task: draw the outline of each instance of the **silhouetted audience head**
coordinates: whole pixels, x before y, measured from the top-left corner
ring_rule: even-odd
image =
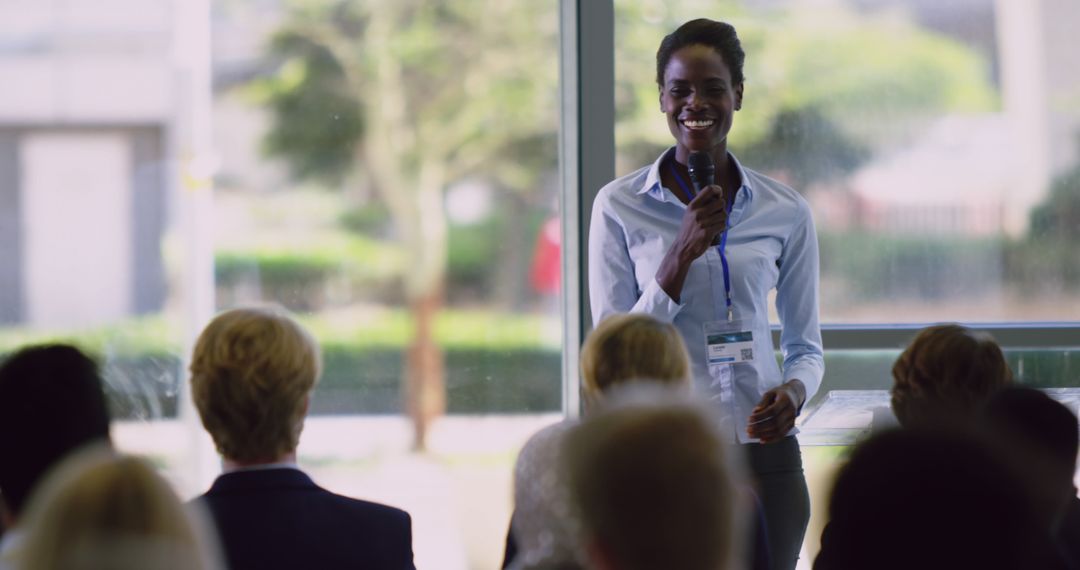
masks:
[[[983,423],[989,440],[1004,453],[1010,465],[1014,466],[1016,474],[1024,481],[1041,518],[1052,528],[1057,524],[1069,503],[1076,498],[1076,489],[1073,482],[1078,452],[1078,417],[1063,405],[1039,390],[1019,386],[1004,389],[989,400],[983,410]]]
[[[566,435],[563,450],[563,465],[568,476],[572,504],[577,507],[583,531],[585,548],[595,567],[610,570],[650,569],[715,570],[725,568],[738,554],[732,552],[735,544],[736,483],[726,457],[724,440],[711,413],[682,394],[654,385],[638,385],[622,390]]]
[[[944,424],[971,425],[979,407],[995,392],[1012,382],[1012,373],[999,346],[988,334],[972,330],[956,324],[935,325],[923,329],[900,356],[893,366],[892,409],[901,425],[906,427]]]
[[[617,384],[634,380],[644,380],[683,386],[689,386],[690,363],[688,354],[682,338],[674,326],[643,314],[617,314],[604,319],[587,337],[582,347],[580,358],[583,391],[587,404],[595,403],[602,394]]]
[[[10,515],[17,519],[34,489],[48,471],[74,450],[93,442],[109,442],[109,419],[100,375],[96,363],[76,348],[68,345],[54,344],[23,348],[12,355],[0,365],[0,493]]]
[[[271,463],[296,449],[312,391],[320,372],[320,355],[315,341],[298,323],[279,311],[262,308],[245,308],[227,311],[217,316],[204,330],[197,341],[190,367],[193,399],[206,429],[210,434],[219,452],[227,459],[243,463]]]
[[[93,449],[73,454],[49,477],[27,507],[25,540],[16,558],[23,570],[133,570],[147,568],[167,570],[199,570],[214,566],[208,542],[167,482],[142,460],[113,454],[107,450]]]
[[[926,570],[967,568],[1013,570],[1040,568],[1041,556],[1046,553],[1034,530],[1034,518],[1017,481],[992,451],[975,437],[949,430],[904,429],[881,432],[857,447],[838,475],[829,505],[829,523],[822,537],[821,549],[814,563],[815,570],[914,569]]]

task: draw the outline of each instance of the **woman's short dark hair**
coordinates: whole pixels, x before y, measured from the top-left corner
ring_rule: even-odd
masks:
[[[684,47],[695,45],[704,45],[712,48],[718,52],[730,71],[733,85],[738,85],[744,82],[743,68],[745,55],[734,27],[727,23],[702,18],[686,22],[662,40],[656,56],[657,71],[656,80],[659,87],[663,87],[665,70],[673,54]]]

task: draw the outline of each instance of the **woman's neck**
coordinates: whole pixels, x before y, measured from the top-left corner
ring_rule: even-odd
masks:
[[[735,170],[734,162],[727,153],[725,144],[712,150],[711,154],[715,168],[714,183],[719,185],[727,191],[733,191],[737,188],[728,189],[730,185],[738,186],[740,182],[738,174]],[[676,147],[673,163],[678,173],[689,182],[688,159],[690,151],[682,147]]]

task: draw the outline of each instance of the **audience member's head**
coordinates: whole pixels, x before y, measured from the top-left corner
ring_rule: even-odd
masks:
[[[838,475],[829,505],[829,524],[822,538],[821,550],[814,564],[815,570],[912,569],[946,569],[969,568],[1015,570],[1040,567],[1036,564],[1040,551],[1032,514],[1019,484],[995,454],[974,437],[957,430],[902,429],[882,432],[858,446]]]
[[[142,460],[116,455],[104,449],[90,449],[70,456],[46,480],[27,507],[25,540],[18,554],[20,567],[29,570],[132,570],[145,568],[185,570],[199,570],[213,565],[208,542],[167,482]]]
[[[639,385],[623,388],[570,432],[563,443],[563,466],[568,476],[571,500],[579,513],[585,549],[596,567],[611,570],[674,568],[685,570],[716,570],[724,568],[739,554],[732,551],[737,541],[734,517],[738,509],[734,479],[723,440],[712,414],[683,395],[655,385]]]
[[[665,323],[645,314],[617,314],[606,318],[588,335],[583,344],[580,357],[582,385],[587,405],[595,403],[611,388],[623,382],[633,380],[645,380],[678,385],[688,385],[690,374],[689,357],[681,336],[673,325]]]
[[[43,345],[24,348],[10,356],[0,367],[0,491],[9,516],[17,520],[32,492],[48,471],[74,450],[92,442],[109,442],[109,419],[101,380],[96,363],[74,347],[65,345]]]
[[[983,426],[990,442],[1003,453],[1009,464],[1017,468],[1015,472],[1025,483],[1040,516],[1052,528],[1063,514],[1070,501],[1077,495],[1073,481],[1078,451],[1078,418],[1066,407],[1039,390],[1017,386],[1002,390],[989,400],[983,410]]]
[[[210,434],[219,452],[228,460],[243,464],[273,463],[296,451],[312,390],[320,372],[320,357],[316,343],[302,327],[285,314],[271,309],[249,308],[231,310],[218,315],[204,330],[197,341],[190,367],[193,399],[205,427]]]
[[[944,424],[967,425],[973,423],[979,407],[995,392],[1012,382],[1012,373],[999,346],[988,334],[972,330],[956,324],[932,326],[922,330],[893,365],[892,408],[901,425],[908,427]]]

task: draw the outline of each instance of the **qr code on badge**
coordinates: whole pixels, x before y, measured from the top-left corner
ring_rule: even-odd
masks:
[[[753,348],[743,348],[740,352],[740,360],[746,361],[753,360]]]

